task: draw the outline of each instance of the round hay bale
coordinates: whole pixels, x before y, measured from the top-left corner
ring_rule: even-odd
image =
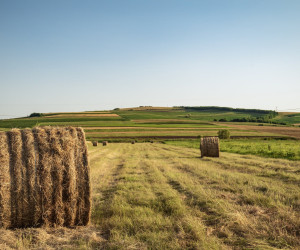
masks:
[[[98,141],[92,141],[92,145],[95,147],[99,146],[98,145]]]
[[[107,141],[103,141],[102,144],[103,146],[107,146],[108,144],[108,142]]]
[[[135,141],[132,141],[131,144],[135,144]]]
[[[35,227],[46,226],[62,226],[73,227],[79,225],[86,225],[90,222],[91,201],[89,168],[86,143],[83,129],[70,127],[62,128],[43,127],[39,128],[20,130],[16,129],[6,132],[0,132],[0,227],[5,228]]]
[[[200,145],[201,157],[207,156],[208,157],[219,157],[220,153],[219,137],[203,137],[202,139],[201,137]]]

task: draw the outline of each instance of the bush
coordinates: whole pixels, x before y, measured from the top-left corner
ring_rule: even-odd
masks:
[[[219,122],[227,122],[227,119],[225,118],[221,118],[223,119],[219,119]]]
[[[29,117],[41,117],[44,115],[41,113],[31,113]]]
[[[218,137],[221,139],[230,139],[230,131],[228,130],[219,130],[218,133]]]

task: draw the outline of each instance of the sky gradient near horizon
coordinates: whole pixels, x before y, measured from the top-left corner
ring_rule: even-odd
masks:
[[[133,0],[80,0],[50,1],[26,0],[0,0],[0,119],[28,115],[33,112],[49,112],[98,110],[145,105],[160,106],[224,106],[238,108],[256,108],[300,111],[300,0],[153,0],[149,1]]]

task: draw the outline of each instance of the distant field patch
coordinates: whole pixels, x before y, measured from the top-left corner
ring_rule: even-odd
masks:
[[[43,116],[47,118],[49,117],[50,118],[54,118],[58,117],[58,118],[75,117],[120,117],[120,116],[116,114],[106,113],[86,113],[82,114],[59,114],[48,116]]]
[[[118,109],[121,111],[168,111],[179,110],[183,110],[179,108],[167,107],[157,107],[146,106],[142,107],[128,108],[126,108]]]
[[[278,112],[280,117],[282,115],[283,116],[287,115],[291,115],[300,114],[296,112]]]
[[[299,113],[293,112],[279,112],[279,115],[274,118],[273,120],[274,120],[278,122],[283,122],[289,124],[300,124],[300,113],[298,112]]]
[[[131,120],[136,123],[151,124],[197,124],[211,126],[219,126],[208,122],[198,121],[200,120],[180,119],[134,119],[136,120]]]
[[[286,127],[282,126],[278,127],[272,126],[260,126],[242,125],[235,125],[231,123],[225,123],[222,125],[226,125],[229,127],[239,129],[247,130],[251,130],[259,132],[268,133],[278,134],[286,136],[293,137],[297,139],[300,139],[300,128],[294,127]]]
[[[142,130],[138,131],[134,130],[133,131],[127,130],[119,131],[109,130],[92,132],[86,131],[86,135],[88,139],[106,138],[129,137],[133,138],[134,137],[141,138],[139,137],[151,138],[149,137],[156,138],[161,138],[166,137],[170,138],[174,137],[175,138],[182,137],[182,138],[186,137],[209,136],[217,136],[218,130],[211,130],[200,129],[198,130]],[[271,133],[264,133],[253,131],[232,130],[231,133],[232,136],[251,137],[255,136],[258,137],[264,137],[262,136],[270,137],[274,136],[275,137],[279,135]]]
[[[143,131],[148,130],[146,131],[151,131],[164,130],[162,131],[171,130],[178,130],[178,128],[174,127],[176,128],[157,127],[140,127],[136,126],[138,127],[84,127],[84,130],[87,131],[97,131],[101,132],[103,130],[126,130],[126,131],[130,130],[139,131]],[[201,127],[198,129],[195,127],[191,127],[183,128],[185,127],[179,129],[181,130],[200,130],[198,131],[205,130],[216,130],[216,128],[215,127],[211,127],[205,128],[206,127]]]

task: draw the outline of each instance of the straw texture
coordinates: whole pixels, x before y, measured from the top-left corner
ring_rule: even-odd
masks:
[[[90,181],[87,149],[84,132],[81,128],[58,128],[44,127],[39,128],[19,130],[15,129],[8,132],[0,132],[0,227],[7,228],[37,227],[42,226],[48,227],[63,226],[72,227],[78,225],[87,225],[90,219],[91,203]]]
[[[208,157],[219,157],[220,153],[219,138],[217,137],[202,137],[201,140],[200,145],[201,157],[207,156]]]

